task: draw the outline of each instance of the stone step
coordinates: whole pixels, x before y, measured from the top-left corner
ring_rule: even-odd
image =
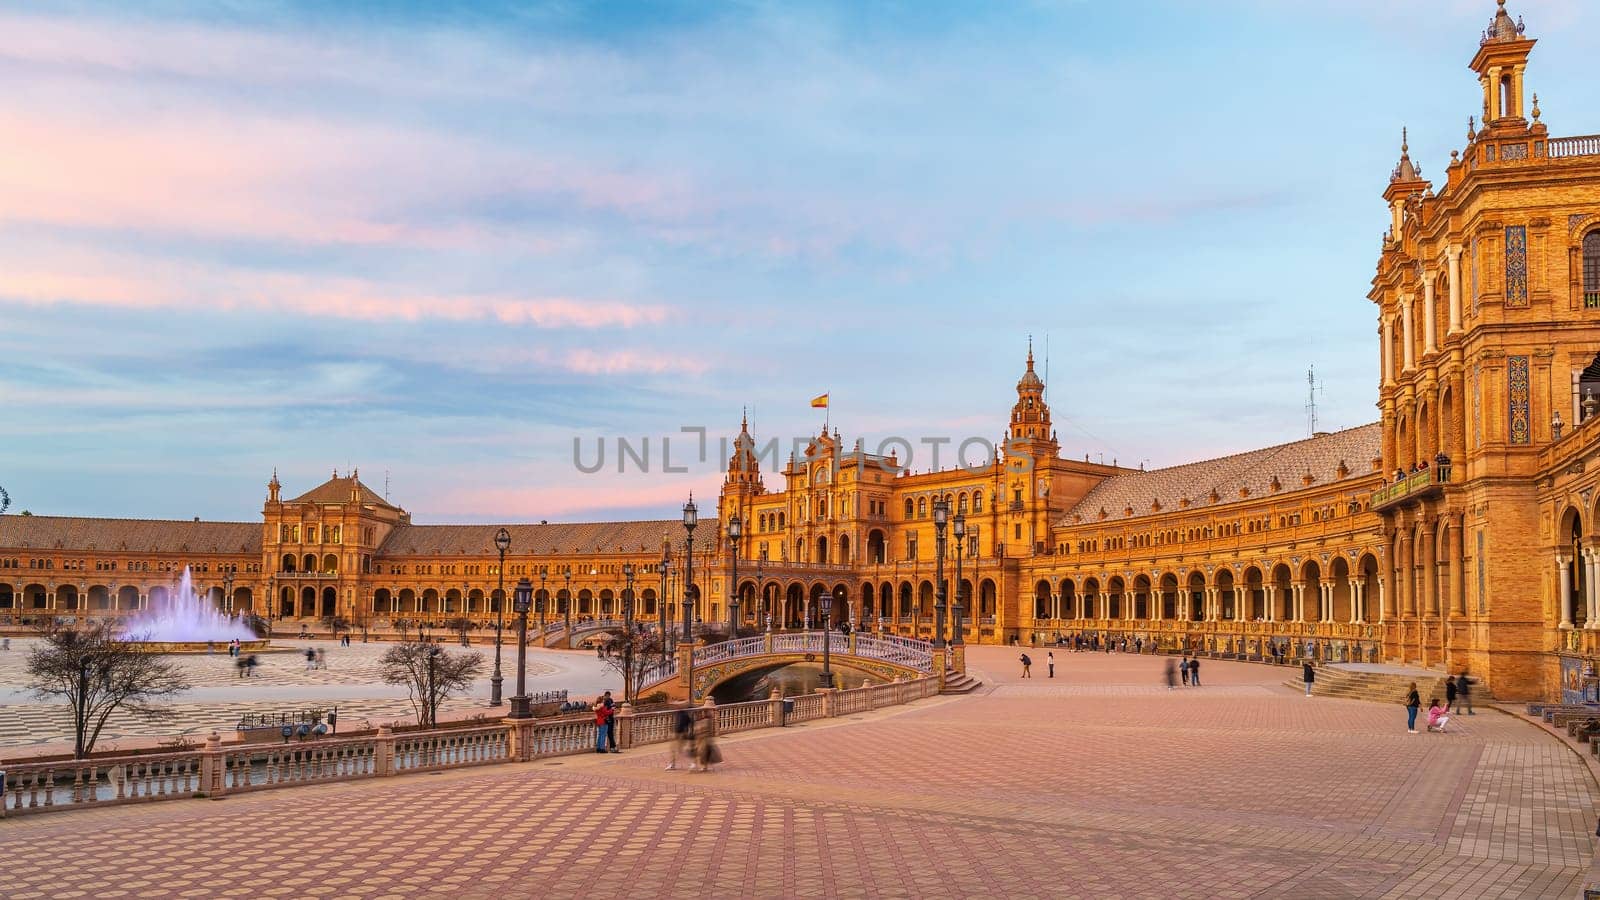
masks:
[[[1410,685],[1414,681],[1417,685],[1421,701],[1425,704],[1432,697],[1445,698],[1444,680],[1447,676],[1442,674],[1434,677],[1395,673],[1363,672],[1332,668],[1318,668],[1312,694],[1319,696],[1393,703],[1403,702]],[[1303,690],[1304,684],[1301,679],[1287,679],[1284,684],[1297,690]]]
[[[982,686],[981,682],[966,673],[947,677],[940,694],[965,694],[970,693]]]

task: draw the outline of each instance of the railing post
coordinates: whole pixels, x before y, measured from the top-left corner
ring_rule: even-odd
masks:
[[[224,767],[224,756],[221,746],[220,735],[214,731],[207,738],[201,755],[200,782],[196,796],[221,797],[225,792],[223,773]]]
[[[850,631],[847,641],[848,651],[851,655],[855,655],[857,650],[857,633],[854,629]]]
[[[764,654],[769,655],[773,653],[773,634],[769,631],[763,634],[763,640]]]
[[[620,707],[618,715],[618,743],[619,749],[624,750],[632,749],[632,736],[635,713],[631,703],[624,702]]]
[[[933,675],[941,689],[945,683],[946,673],[944,653],[942,649],[935,648],[931,655],[932,671]]]
[[[504,723],[508,730],[508,755],[511,761],[522,762],[530,761],[533,757],[533,738],[534,720],[528,719],[505,719]]]
[[[966,670],[965,659],[965,644],[959,644],[951,647],[952,662],[952,666],[955,672],[959,674],[964,674]]]
[[[822,717],[836,717],[836,689],[827,687],[818,687],[817,692],[822,695]]]
[[[681,685],[685,693],[685,697],[691,700],[693,699],[692,677],[694,649],[698,642],[690,642],[688,643],[680,643],[677,648],[678,662],[678,673]]]
[[[780,727],[783,723],[783,699],[780,689],[775,688],[770,692],[768,703],[769,727]]]
[[[387,725],[381,725],[375,739],[374,774],[379,777],[395,775],[395,738],[392,728]]]

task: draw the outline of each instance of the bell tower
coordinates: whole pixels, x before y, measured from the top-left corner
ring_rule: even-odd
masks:
[[[1525,75],[1527,60],[1536,41],[1524,37],[1524,26],[1520,19],[1514,22],[1505,8],[1505,0],[1497,0],[1498,8],[1480,41],[1480,46],[1469,66],[1478,74],[1483,93],[1483,117],[1485,129],[1497,134],[1525,132],[1528,124],[1523,112],[1525,101]]]
[[[1050,412],[1044,398],[1045,384],[1035,371],[1035,363],[1030,336],[1025,371],[1017,384],[1017,400],[1011,412],[1009,444],[1034,450],[1045,450],[1047,455],[1054,456],[1057,446],[1051,425]]]

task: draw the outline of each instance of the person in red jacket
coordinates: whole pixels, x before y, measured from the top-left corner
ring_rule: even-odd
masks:
[[[605,705],[604,700],[597,700],[595,704],[596,746],[596,753],[607,753],[607,745],[608,725],[614,713],[614,709]]]

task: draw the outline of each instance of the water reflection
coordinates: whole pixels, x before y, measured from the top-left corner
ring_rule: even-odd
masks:
[[[785,697],[809,693],[822,686],[822,665],[810,663],[796,663],[777,669],[753,672],[733,678],[713,690],[712,697],[717,704],[734,703],[768,698],[775,688]],[[842,688],[858,688],[864,683],[876,684],[884,683],[885,679],[854,671],[834,668],[835,686]]]

